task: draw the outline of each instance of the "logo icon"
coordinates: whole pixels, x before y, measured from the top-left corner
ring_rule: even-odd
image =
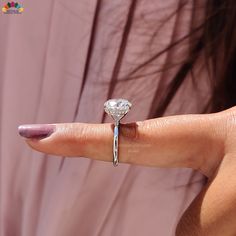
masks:
[[[24,10],[24,9],[21,4],[20,4],[17,2],[8,2],[7,5],[6,3],[2,9],[2,12],[6,14],[21,14]]]

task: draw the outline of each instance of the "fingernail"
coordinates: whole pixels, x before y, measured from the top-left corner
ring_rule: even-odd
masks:
[[[31,124],[27,125],[21,125],[18,127],[18,131],[21,136],[26,138],[35,139],[42,139],[50,136],[55,130],[55,125],[51,124]]]

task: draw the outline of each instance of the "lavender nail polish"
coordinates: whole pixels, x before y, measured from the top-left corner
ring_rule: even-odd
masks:
[[[50,136],[55,130],[55,125],[51,124],[30,124],[26,125],[21,125],[18,127],[18,131],[20,135],[26,138],[35,139],[42,139]]]

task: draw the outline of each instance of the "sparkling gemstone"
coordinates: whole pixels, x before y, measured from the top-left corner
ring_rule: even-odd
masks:
[[[104,109],[106,113],[113,117],[114,120],[118,121],[126,115],[129,111],[132,105],[128,100],[124,99],[110,99],[104,103]]]

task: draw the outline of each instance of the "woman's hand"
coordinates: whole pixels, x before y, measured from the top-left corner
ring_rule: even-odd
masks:
[[[222,236],[235,235],[236,231],[236,224],[234,220],[236,216],[236,115],[236,108],[232,108],[222,112],[202,115],[183,115],[160,118],[126,124],[121,124],[119,138],[119,162],[158,167],[189,167],[200,171],[209,178],[208,183],[186,211],[179,223],[177,229],[177,235],[207,235]],[[77,157],[81,156],[99,160],[112,162],[113,124],[60,123],[56,124],[42,125],[28,125],[19,127],[19,133],[23,136],[27,138],[26,141],[33,149],[50,154],[71,157]]]

